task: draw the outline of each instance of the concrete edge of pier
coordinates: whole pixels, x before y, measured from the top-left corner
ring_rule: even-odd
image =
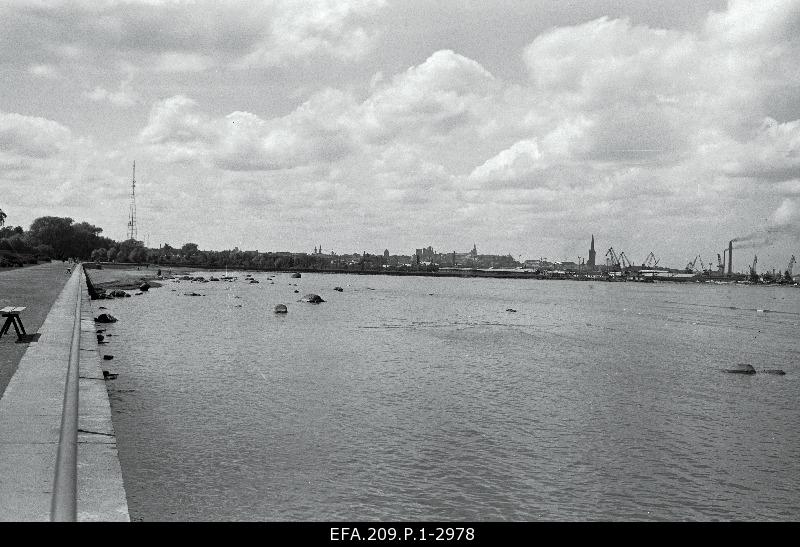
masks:
[[[77,521],[130,521],[111,415],[110,404],[102,372],[101,359],[83,267],[77,267],[74,271],[38,331],[41,335],[38,342],[30,343],[0,401],[0,521],[50,521],[51,506],[67,373],[76,314],[76,299],[80,297],[80,348],[77,477]]]

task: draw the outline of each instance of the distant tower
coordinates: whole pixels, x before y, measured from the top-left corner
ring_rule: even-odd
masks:
[[[131,239],[136,240],[137,236],[136,210],[135,195],[135,160],[133,166],[132,187],[130,201],[130,211],[128,224],[127,239]]]
[[[470,253],[471,254],[473,258],[477,257],[478,252],[477,254],[476,244],[474,242],[473,247],[473,248]]]
[[[596,253],[594,243],[594,238],[592,233],[590,250],[589,251],[588,270],[596,270]]]

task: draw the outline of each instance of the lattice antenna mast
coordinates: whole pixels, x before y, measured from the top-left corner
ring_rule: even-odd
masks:
[[[128,235],[127,239],[137,240],[137,234],[136,212],[135,191],[135,160],[133,163],[133,171],[130,204],[130,211],[128,225]]]

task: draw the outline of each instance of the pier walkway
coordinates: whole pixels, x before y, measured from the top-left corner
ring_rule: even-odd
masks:
[[[50,521],[53,504],[58,454],[71,447],[75,458],[60,458],[72,464],[58,470],[62,477],[71,475],[73,488],[67,488],[56,500],[68,499],[67,505],[77,507],[75,521],[128,521],[129,517],[106,388],[103,378],[91,306],[82,267],[75,268],[70,276],[66,276],[64,264],[59,263],[0,273],[0,284],[4,275],[21,276],[4,282],[9,283],[28,278],[15,290],[4,290],[2,296],[10,304],[27,305],[32,314],[23,316],[28,333],[41,333],[37,343],[18,344],[11,338],[0,339],[4,367],[12,365],[11,377],[0,400],[0,521]],[[80,365],[74,376],[77,380],[77,413],[70,413],[65,396],[71,357],[74,365]],[[43,321],[40,316],[44,315],[37,307],[59,282],[62,287]],[[7,346],[21,347],[24,352],[18,359]],[[77,340],[78,346],[73,348],[73,339]]]

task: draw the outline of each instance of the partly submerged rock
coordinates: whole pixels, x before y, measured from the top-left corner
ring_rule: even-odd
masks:
[[[126,297],[131,296],[125,291],[120,289],[116,289],[107,294],[111,296],[116,298],[119,297]]]
[[[723,371],[727,373],[744,374],[756,374],[756,371],[752,365],[748,364],[737,364],[738,369],[723,369]]]
[[[761,372],[769,374],[780,375],[784,375],[786,374],[784,370],[778,369],[766,369],[759,371]]]
[[[343,292],[343,288],[338,286],[333,288],[335,289],[334,290],[339,292]]]
[[[149,290],[150,287],[151,289],[151,285],[145,281],[140,285],[139,286],[139,290],[143,292],[145,292]]]
[[[103,355],[103,359],[106,360],[111,360],[115,357],[112,355]]]
[[[187,292],[183,294],[187,296],[205,296],[205,295],[194,292]]]
[[[105,380],[113,380],[117,378],[119,374],[115,373],[111,373],[107,370],[103,370],[103,376]]]
[[[320,297],[320,296],[316,294],[311,293],[302,297],[302,301],[304,301],[310,303],[321,303],[326,301]]]
[[[292,278],[301,278],[301,274],[296,272],[291,275]]]
[[[506,309],[507,313],[508,312],[516,313],[517,310],[510,308]]]
[[[274,313],[283,314],[288,313],[288,309],[287,309],[286,305],[282,304],[277,304],[274,309]]]
[[[299,293],[299,290],[294,290],[294,293]]]
[[[112,323],[117,321],[117,319],[111,315],[106,313],[103,313],[94,319],[95,322],[100,323]]]

